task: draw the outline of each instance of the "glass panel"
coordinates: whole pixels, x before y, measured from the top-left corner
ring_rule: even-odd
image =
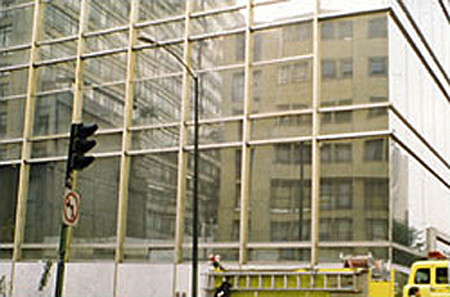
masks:
[[[291,19],[297,17],[312,17],[312,13],[314,12],[315,2],[314,0],[284,0],[274,4],[257,6],[254,9],[254,19],[255,23],[267,23],[279,20],[287,19]],[[256,1],[259,2],[264,2],[262,1]],[[272,1],[267,2],[271,3]]]
[[[26,215],[24,241],[26,243],[48,243],[57,244],[59,241],[62,207],[61,208],[64,191],[64,178],[66,166],[66,162],[47,162],[49,163],[31,164],[30,167],[28,193],[26,205]],[[36,257],[46,257],[40,251],[36,251]],[[23,253],[27,254],[28,252],[24,250]]]
[[[164,22],[160,24],[142,28],[138,32],[138,36],[145,36],[149,37],[157,42],[162,42],[167,40],[180,39],[184,37],[185,31],[185,22],[184,17],[182,21],[176,21]],[[181,53],[181,58],[183,55]]]
[[[450,203],[446,197],[450,196],[450,191],[446,185],[399,145],[395,143],[390,151],[391,157],[391,177],[392,175],[391,187],[394,192],[390,195],[393,200],[393,239],[395,242],[418,252],[425,252],[426,244],[426,237],[427,229],[431,227],[444,234],[449,234],[450,214]],[[425,149],[419,148],[414,148],[421,161],[433,166],[434,162],[427,162],[429,160],[433,160],[428,156],[429,152]],[[410,137],[411,143],[414,147],[414,140]]]
[[[198,197],[199,221],[199,226],[198,233],[200,242],[239,242],[239,222],[240,214],[239,210],[240,200],[240,181],[241,153],[239,149],[229,148],[224,149],[201,150],[199,156],[199,178],[198,182],[199,188]],[[185,216],[184,220],[185,224],[185,231],[184,240],[191,243],[192,227],[192,185],[193,187],[192,173],[194,162],[193,155],[189,153],[188,162],[188,177],[186,181],[186,197]],[[185,249],[184,254],[188,252]]]
[[[320,133],[323,134],[346,133],[372,131],[383,130],[387,130],[389,126],[388,123],[388,115],[385,109],[382,111],[378,108],[372,108],[374,109],[350,110],[321,112],[320,123]],[[342,102],[347,102],[347,100],[342,100]]]
[[[153,125],[165,123],[179,122],[181,114],[182,82],[182,75],[135,82],[134,87],[133,124],[137,126],[146,125]]]
[[[230,7],[235,5],[244,4],[245,4],[243,1],[239,0],[216,1],[201,0],[197,1],[193,1],[193,8],[192,6],[193,11],[200,11],[216,9]]]
[[[312,22],[304,22],[294,25],[285,26],[268,30],[254,32],[254,61],[277,59],[293,56],[312,54]]]
[[[14,238],[16,206],[17,193],[19,180],[19,166],[0,166],[0,189],[2,189],[0,193],[0,243],[14,243]],[[0,153],[1,151],[1,145],[0,147]]]
[[[68,152],[69,140],[68,138],[66,139],[60,139],[41,141],[32,142],[31,158],[41,158],[50,157],[63,156],[67,156]]]
[[[168,51],[163,48],[158,48],[152,49],[143,50],[137,53],[136,58],[136,79],[141,79],[155,77],[184,71],[183,67]],[[166,48],[171,51],[175,55],[181,58],[183,57],[183,45],[171,45]]]
[[[186,4],[185,0],[169,0],[171,1],[163,0],[157,0],[153,1],[143,0],[139,0],[139,21],[151,20],[170,17],[173,16],[180,15],[184,14]]]
[[[249,249],[249,257],[250,261],[261,262],[284,261],[308,261],[311,257],[310,253],[310,249],[292,248],[281,248],[277,249]]]
[[[380,19],[386,21],[386,15],[382,14],[375,15],[336,19],[320,23],[321,37],[321,51],[322,55],[321,62],[321,95],[320,102],[321,106],[362,104],[372,102],[371,98],[376,97],[388,98],[388,52],[387,35],[379,38],[370,38],[371,21]],[[384,29],[388,28],[385,21]]]
[[[19,159],[21,155],[22,144],[20,143],[18,144],[0,144],[0,161],[4,161],[15,160]]]
[[[114,84],[116,85],[104,86],[94,86],[84,89],[83,96],[83,120],[86,122],[94,122],[99,125],[100,129],[121,127],[123,125],[123,121],[125,104],[125,84]]]
[[[199,117],[203,119],[225,117],[235,115],[241,115],[243,111],[244,83],[244,77],[243,68],[232,69],[234,70],[223,71],[207,72],[201,74],[199,82]]]
[[[128,42],[128,30],[119,32],[95,36],[86,38],[86,52],[88,53],[114,49],[123,48],[127,46]]]
[[[319,237],[321,241],[371,241],[388,240],[389,200],[389,178],[387,144],[387,138],[363,138],[359,139],[351,139],[320,143],[321,172],[320,189],[320,231]],[[376,149],[372,144],[376,142]]]
[[[88,0],[88,21],[87,25],[89,31],[94,31],[124,25],[128,23],[129,19],[128,17],[130,8],[130,0],[116,1]]]
[[[28,69],[21,70],[9,71],[4,71],[0,72],[0,91],[3,98],[7,96],[23,95],[25,96],[27,89],[28,73]]]
[[[0,55],[0,68],[14,65],[23,64],[27,63],[29,61],[30,57],[30,52],[29,48],[24,50],[18,50],[1,52]],[[0,74],[1,78],[2,74]]]
[[[239,252],[238,248],[199,248],[198,255],[199,261],[207,262],[212,254],[216,255],[220,255],[221,261],[226,270],[228,268],[227,262],[232,262],[236,263],[239,259]],[[188,262],[186,263],[192,262],[192,248],[185,248],[183,251],[183,262]]]
[[[354,11],[362,9],[366,10],[384,7],[386,5],[389,3],[389,0],[348,0],[344,1],[336,0],[321,0],[320,7],[320,11],[324,13],[330,12],[349,11]]]
[[[25,99],[16,99],[12,100],[6,100],[4,101],[0,100],[0,139],[4,140],[6,139],[17,138],[23,136],[23,123],[24,119]]]
[[[311,108],[312,104],[312,61],[303,59],[293,62],[276,64],[272,64],[268,66],[255,67],[253,74],[253,92],[252,113],[259,113],[279,111],[298,110]]]
[[[206,69],[235,64],[240,64],[244,62],[245,52],[245,34],[235,34],[214,38],[197,41],[192,44],[191,62],[194,68],[198,70]],[[257,50],[255,48],[255,55]]]
[[[0,14],[0,18],[2,21],[0,27],[0,48],[8,47],[18,45],[27,44],[31,41],[33,18],[33,14],[34,6],[28,6],[24,8],[18,8],[10,10]]]
[[[251,138],[253,140],[274,139],[279,138],[292,137],[307,136],[311,135],[312,131],[312,114],[301,114],[299,115],[289,115],[265,119],[252,120]]]
[[[319,254],[319,263],[328,263],[333,262],[342,263],[340,267],[342,267],[343,263],[342,256],[368,255],[370,253],[374,259],[379,259],[383,261],[388,261],[389,257],[388,248],[372,247],[347,247],[337,246],[330,248],[321,248]]]
[[[97,142],[97,144],[92,151],[94,153],[118,152],[120,152],[122,147],[122,134],[120,133],[113,133],[115,134],[110,134],[98,135],[94,137]],[[92,121],[85,121],[88,122],[94,122]]]
[[[72,57],[76,55],[77,45],[77,41],[70,41],[68,42],[60,42],[55,44],[47,45],[42,45],[38,47],[38,60],[41,61],[62,58]],[[73,62],[75,64],[75,58]]]
[[[71,89],[75,80],[75,62],[70,62],[68,63],[61,63],[55,64],[51,66],[43,66],[38,69],[38,81],[37,83],[38,87],[38,91],[46,91],[62,89]]]
[[[200,125],[199,130],[199,144],[212,144],[242,141],[242,121],[234,121],[232,122],[226,122],[210,124],[204,124]],[[189,144],[193,145],[194,139],[194,127],[192,126],[189,130]]]
[[[130,161],[130,184],[128,192],[128,207],[126,237],[125,241],[127,244],[138,243],[173,243],[175,239],[176,220],[177,184],[177,166],[178,160],[177,153],[164,153],[160,154],[151,154],[132,157]]]
[[[124,81],[126,77],[127,53],[121,53],[123,54],[118,54],[99,57],[86,59],[85,62],[85,68],[84,81],[85,85],[97,84],[101,84],[109,82]]]
[[[269,146],[252,148],[250,158],[250,177],[251,175],[249,214],[249,238],[251,242],[285,242],[306,241],[310,240],[311,212],[311,145],[307,143],[285,143]],[[277,257],[282,257],[280,253]],[[301,255],[293,253],[297,256]]]
[[[72,91],[68,91],[59,93],[36,97],[36,103],[34,119],[33,135],[37,136],[67,133],[70,131],[70,123],[71,119],[73,95]]]
[[[55,1],[47,2],[43,5],[42,14],[43,19],[42,24],[42,31],[41,36],[42,40],[49,40],[62,37],[76,35],[78,31],[80,12],[80,0],[73,1]]]
[[[241,28],[245,28],[245,14],[246,10],[244,9],[239,11],[226,13],[216,14],[209,16],[205,17],[201,17],[193,19],[192,30],[192,35],[205,34],[207,33],[224,31]]]
[[[119,158],[99,158],[86,170],[77,175],[77,180],[78,190],[82,198],[80,206],[80,217],[78,225],[74,230],[72,243],[74,243],[71,249],[71,258],[76,259],[91,258],[90,253],[99,253],[99,250],[91,249],[82,249],[78,250],[76,243],[116,243],[117,209],[118,184],[119,176]],[[105,253],[93,257],[113,259],[114,255],[114,250],[110,250]]]
[[[170,147],[177,148],[179,143],[179,127],[171,127],[167,128],[163,128],[151,129],[139,131],[132,131],[132,150],[149,149],[169,148]]]
[[[130,262],[143,261],[147,262],[164,263],[173,263],[174,252],[174,248],[144,248],[140,245],[135,247],[131,244],[125,244],[124,251],[124,258],[125,262],[129,261]],[[154,275],[149,276],[154,280]],[[123,288],[123,286],[120,287]]]

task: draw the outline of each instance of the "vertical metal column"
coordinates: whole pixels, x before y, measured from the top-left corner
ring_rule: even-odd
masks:
[[[318,260],[318,252],[319,232],[320,222],[319,218],[320,202],[320,149],[317,137],[319,133],[319,128],[320,120],[318,111],[320,96],[320,49],[320,45],[319,22],[318,18],[320,7],[320,0],[316,0],[315,7],[313,25],[313,99],[312,106],[313,110],[312,153],[312,191],[311,234],[311,267],[316,267]]]
[[[34,12],[32,26],[32,32],[30,54],[28,73],[27,89],[24,121],[23,140],[21,152],[21,159],[17,200],[13,255],[11,273],[10,295],[13,295],[13,288],[16,262],[22,258],[21,248],[23,241],[26,212],[26,203],[28,191],[29,171],[30,170],[28,160],[30,159],[32,146],[30,139],[33,132],[36,90],[37,86],[37,70],[35,66],[38,56],[37,43],[40,39],[41,27],[41,4],[39,0],[34,0]]]
[[[127,154],[131,144],[131,140],[132,136],[129,130],[132,124],[133,111],[134,93],[135,66],[136,62],[136,52],[132,49],[137,40],[137,31],[134,26],[138,19],[139,4],[139,0],[131,0],[131,4],[128,29],[129,33],[127,55],[127,63],[125,87],[125,99],[124,114],[122,132],[122,141],[120,167],[120,174],[119,181],[117,219],[115,264],[113,290],[113,296],[117,296],[118,276],[118,264],[124,261],[124,241],[126,229],[126,225],[128,198],[129,175],[130,163],[130,158]]]
[[[245,79],[243,128],[243,136],[241,150],[242,148],[241,181],[240,197],[241,201],[240,226],[239,257],[239,263],[244,264],[247,260],[248,223],[249,216],[248,212],[250,200],[249,198],[250,194],[249,192],[251,180],[250,179],[250,159],[251,149],[248,143],[250,139],[250,131],[251,125],[250,116],[252,105],[253,83],[253,69],[252,65],[253,57],[253,46],[251,29],[253,25],[253,11],[252,0],[248,0],[247,5],[247,11],[245,37]]]

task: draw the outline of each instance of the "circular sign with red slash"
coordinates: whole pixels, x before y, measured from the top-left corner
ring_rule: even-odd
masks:
[[[67,190],[65,194],[64,200],[63,203],[63,221],[66,225],[73,226],[77,224],[79,218],[80,196],[79,194],[71,190]]]

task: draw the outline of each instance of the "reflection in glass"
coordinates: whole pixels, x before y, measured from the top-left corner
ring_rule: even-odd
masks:
[[[125,84],[117,84],[113,85],[101,87],[99,86],[89,86],[83,90],[83,120],[87,122],[93,122],[97,123],[100,129],[120,127],[123,123],[123,119],[125,111]]]
[[[93,164],[81,173],[77,175],[77,188],[82,198],[80,205],[80,219],[77,228],[74,229],[73,243],[81,242],[100,243],[115,243],[117,219],[116,216],[117,212],[118,186],[117,180],[119,179],[119,158],[97,158]],[[75,245],[71,250],[72,257],[84,257],[82,249],[78,255]]]
[[[251,242],[279,242],[306,241],[310,239],[311,201],[311,144],[301,142],[299,143],[284,143],[271,146],[254,148],[251,152],[251,163],[250,210],[249,233]],[[278,257],[285,257],[281,249]]]
[[[70,128],[70,122],[72,111],[73,95],[72,91],[67,91],[63,92],[60,92],[44,96],[38,96],[36,99],[35,115],[34,116],[33,135],[38,136],[60,134],[69,132]]]
[[[175,235],[177,176],[177,153],[166,153],[162,154],[152,154],[132,157],[130,169],[130,181],[128,193],[128,209],[126,235],[125,242],[130,244],[137,243],[170,243],[174,241]]]
[[[239,222],[240,213],[239,209],[240,201],[240,185],[241,151],[237,149],[227,148],[226,149],[200,150],[199,175],[199,242],[239,242]],[[189,176],[186,183],[185,237],[185,241],[190,241],[192,233],[192,181],[193,157],[190,153],[188,160]]]
[[[15,220],[17,192],[19,175],[19,168],[15,166],[1,166],[0,169],[0,237],[0,243],[12,243],[14,240]],[[0,155],[2,150],[2,146],[0,146]]]
[[[387,148],[388,138],[361,138],[344,140],[321,142],[320,147],[321,170],[320,175],[320,220],[319,241],[371,241],[388,240],[389,198],[389,177]],[[376,143],[376,150],[371,144]]]
[[[0,100],[0,139],[9,139],[21,137],[23,133],[23,124],[24,118],[25,100],[23,99],[17,99],[13,100]]]
[[[172,76],[166,78],[152,79],[135,82],[134,87],[133,124],[137,126],[162,124],[163,123],[172,123],[180,120],[181,112],[182,76]]]
[[[81,2],[80,0],[73,1],[53,1],[45,2],[42,11],[43,16],[42,25],[42,40],[49,40],[63,37],[76,35],[78,31]]]
[[[95,31],[108,28],[115,27],[127,24],[129,20],[130,0],[116,1],[110,1],[92,0],[88,2],[88,18],[87,27],[89,31]]]
[[[59,239],[59,233],[61,220],[62,202],[64,191],[64,186],[65,162],[47,162],[49,163],[31,164],[30,170],[27,201],[26,204],[26,215],[24,243],[57,243]]]

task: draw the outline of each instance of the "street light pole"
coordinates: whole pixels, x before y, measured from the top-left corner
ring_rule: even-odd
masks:
[[[182,65],[194,82],[194,162],[193,185],[193,211],[192,215],[193,219],[192,224],[192,278],[191,297],[197,297],[198,275],[198,186],[199,152],[198,146],[199,142],[199,78],[195,71],[189,66],[185,60],[184,60],[171,49],[163,44],[148,36],[140,35],[138,39],[144,42],[157,45],[164,49]]]

